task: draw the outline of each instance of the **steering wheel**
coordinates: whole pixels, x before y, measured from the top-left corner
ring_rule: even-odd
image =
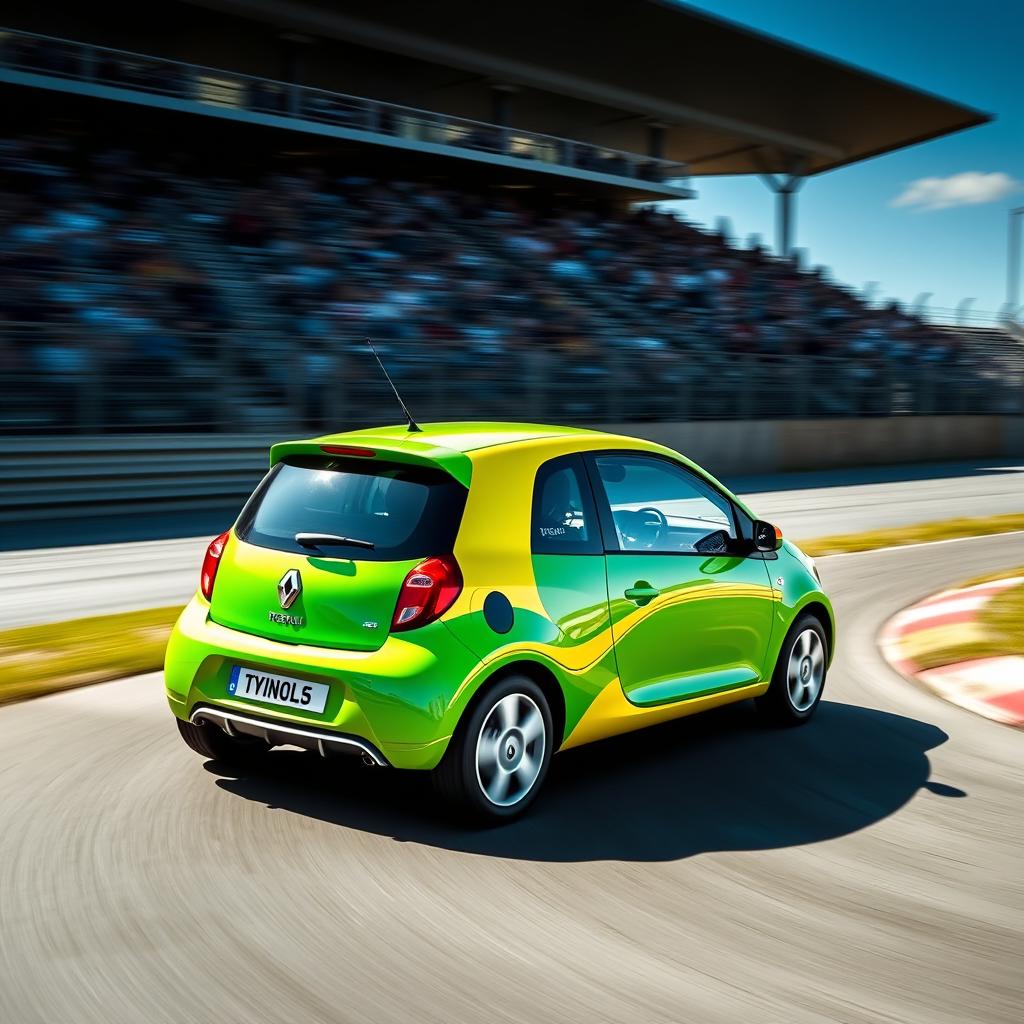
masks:
[[[653,528],[655,532],[648,543],[642,545],[649,549],[655,547],[662,538],[668,527],[667,517],[658,509],[653,507],[644,507],[637,510],[637,515],[643,515],[647,517],[643,522],[644,528]]]

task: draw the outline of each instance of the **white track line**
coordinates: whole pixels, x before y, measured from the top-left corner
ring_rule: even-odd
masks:
[[[841,552],[827,555],[813,556],[817,559],[857,556],[912,549],[923,546],[928,546],[974,540],[989,539],[996,537],[1024,534],[1024,530],[1013,530],[995,533],[974,535],[965,537],[952,538],[899,545],[892,545],[884,547],[848,552]],[[799,548],[801,542],[794,541]]]

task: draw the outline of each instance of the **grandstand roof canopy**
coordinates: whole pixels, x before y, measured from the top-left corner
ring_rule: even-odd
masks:
[[[513,87],[513,120],[520,127],[569,135],[625,150],[642,151],[651,121],[663,124],[663,156],[689,164],[694,174],[734,174],[776,172],[819,173],[991,120],[986,114],[668,0],[524,0],[502,5],[465,0],[424,3],[418,0],[193,0],[197,5],[333,39],[397,58],[408,85],[434,110],[442,93],[451,113],[468,100],[470,85],[484,80]],[[453,68],[466,74],[461,80],[450,75]]]

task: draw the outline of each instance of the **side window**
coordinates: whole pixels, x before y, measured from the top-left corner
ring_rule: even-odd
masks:
[[[537,473],[534,491],[531,535],[533,552],[540,554],[597,554],[603,551],[595,510],[588,483],[583,476],[584,469],[579,456],[563,456],[544,464]]]
[[[611,516],[620,551],[724,553],[730,540],[736,537],[731,503],[708,484],[682,467],[663,459],[631,454],[596,455],[594,461],[611,510]]]

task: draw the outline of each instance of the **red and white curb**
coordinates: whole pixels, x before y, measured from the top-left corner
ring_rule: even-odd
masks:
[[[894,616],[883,629],[879,639],[882,654],[894,669],[909,678],[917,680],[947,701],[996,721],[1018,726],[1024,725],[1024,656],[990,657],[924,669],[916,659],[928,651],[952,643],[968,642],[981,636],[977,621],[980,610],[997,594],[1013,586],[1024,584],[1024,577],[1015,577],[936,594]]]

